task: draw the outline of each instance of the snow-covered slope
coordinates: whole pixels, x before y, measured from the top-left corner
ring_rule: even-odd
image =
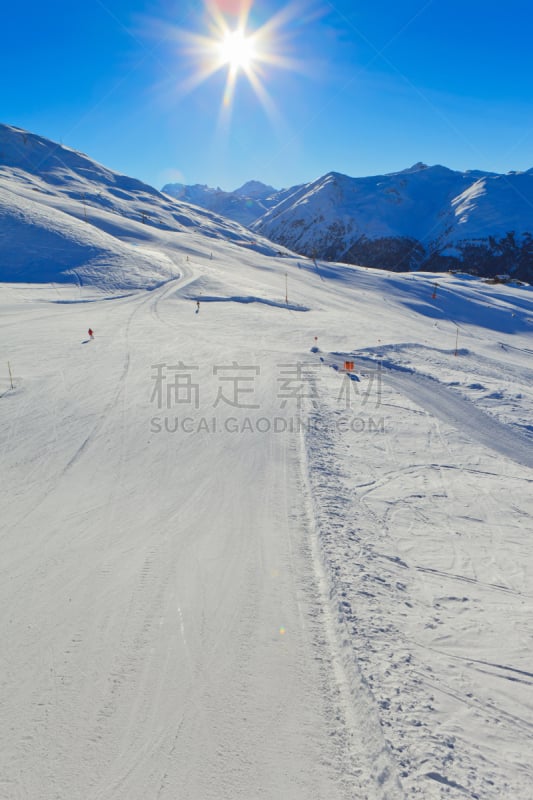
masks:
[[[466,263],[473,271],[484,274],[506,273],[529,282],[533,282],[533,171],[529,172],[487,176],[479,179],[453,200],[450,209],[442,220],[442,227],[432,243],[436,267],[440,267],[440,259]]]
[[[115,173],[78,152],[17,128],[0,124],[0,280],[53,281],[75,280],[115,288],[153,287],[179,274],[178,262],[187,249],[188,237],[193,234],[247,246],[258,247],[273,253],[278,250],[237,224],[207,211],[173,200],[140,181]],[[165,253],[159,251],[156,244],[164,239],[168,246]]]
[[[271,257],[218,240],[213,260],[199,236],[179,279],[154,290],[103,301],[91,287],[0,285],[0,429],[2,498],[0,503],[1,793],[3,800],[147,800],[264,798],[268,800],[384,800],[469,798],[531,800],[533,717],[531,706],[532,581],[532,290],[494,286],[460,276],[440,278],[436,298],[431,274],[401,276],[383,271]],[[83,336],[90,325],[96,331],[94,342]],[[4,364],[10,360],[14,390]]]

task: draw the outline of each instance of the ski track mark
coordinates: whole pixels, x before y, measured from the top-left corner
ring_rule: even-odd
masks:
[[[308,505],[315,563],[327,616],[330,645],[335,654],[334,663],[342,709],[340,713],[349,734],[346,744],[348,748],[359,742],[351,756],[352,764],[365,753],[365,762],[351,767],[353,775],[360,775],[360,796],[368,800],[403,800],[405,795],[397,773],[397,766],[384,736],[374,698],[357,662],[356,656],[350,645],[352,612],[329,552],[339,534],[348,524],[343,508],[345,500],[339,489],[342,485],[332,443],[318,443],[312,438],[306,441],[302,435],[301,441],[304,476],[302,489]]]

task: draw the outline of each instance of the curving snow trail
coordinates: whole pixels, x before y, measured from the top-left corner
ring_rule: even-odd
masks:
[[[470,400],[436,380],[419,374],[384,366],[383,370],[385,382],[406,396],[438,419],[447,423],[458,429],[469,438],[502,455],[526,467],[533,468],[533,439],[521,432],[478,409]]]

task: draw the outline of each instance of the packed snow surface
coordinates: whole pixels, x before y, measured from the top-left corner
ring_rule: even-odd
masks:
[[[212,216],[209,231],[159,229],[91,211],[100,221],[91,234],[100,253],[114,249],[96,238],[112,235],[121,265],[110,273],[104,267],[50,279],[47,245],[32,239],[32,273],[0,284],[0,431],[3,457],[0,520],[0,707],[0,797],[4,800],[256,800],[440,800],[458,798],[530,800],[533,781],[533,679],[532,500],[533,316],[530,287],[494,286],[463,276],[405,275],[313,262],[240,241]],[[56,194],[30,222],[82,250],[91,247],[82,208],[77,220]],[[29,200],[11,176],[11,192],[21,198],[12,217],[23,221]],[[146,266],[146,245],[131,246],[148,229],[154,267]]]

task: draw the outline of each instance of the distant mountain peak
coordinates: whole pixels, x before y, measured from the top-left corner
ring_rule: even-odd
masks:
[[[414,164],[410,167],[403,170],[401,170],[399,174],[403,174],[414,173],[429,169],[428,165],[424,163],[419,161]]]
[[[279,191],[273,187],[256,180],[251,180],[246,182],[232,193],[238,196],[254,198],[263,198]]]

